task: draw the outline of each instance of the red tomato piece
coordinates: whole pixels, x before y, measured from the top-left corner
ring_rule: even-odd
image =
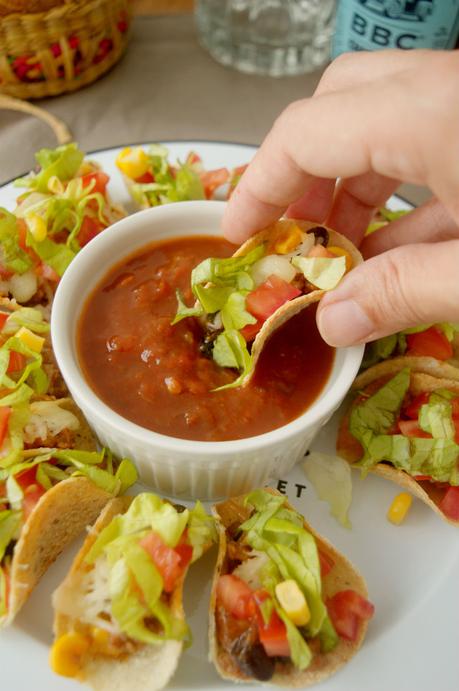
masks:
[[[334,567],[335,563],[332,558],[328,555],[324,553],[319,550],[318,553],[320,565],[321,575],[322,578],[326,577]]]
[[[37,483],[36,478],[37,467],[34,466],[14,477],[24,493],[22,505],[25,521],[34,509],[40,499],[45,493],[45,489]]]
[[[46,280],[48,280],[57,283],[59,282],[60,278],[59,274],[51,267],[47,263],[42,263],[37,269],[37,274],[42,276]]]
[[[14,275],[13,272],[12,272],[2,265],[0,263],[0,278],[7,280],[13,276]]]
[[[80,247],[84,247],[87,243],[99,234],[99,233],[104,227],[98,218],[94,218],[86,215],[83,219],[78,236],[78,240]]]
[[[426,356],[430,356],[440,360],[447,360],[453,356],[453,350],[452,345],[448,340],[442,331],[435,327],[431,327],[422,332],[406,335],[408,349],[406,355]]]
[[[144,184],[154,182],[154,177],[152,173],[148,171],[141,176],[135,179],[135,182],[142,184]]]
[[[356,592],[352,590],[345,590],[337,593],[331,598],[327,600],[326,604],[328,612],[337,633],[342,637],[350,641],[355,641],[358,636],[360,621],[370,619],[374,613],[374,607],[371,603]]]
[[[175,552],[179,555],[180,559],[180,568],[185,569],[191,561],[193,553],[193,546],[186,544],[178,544],[175,548]]]
[[[405,407],[403,411],[406,416],[410,418],[410,420],[418,420],[420,409],[423,405],[428,403],[430,395],[430,392],[425,392],[420,394],[412,399],[408,406]]]
[[[253,617],[255,613],[255,605],[253,599],[253,592],[245,581],[234,575],[227,574],[220,577],[217,584],[217,601],[233,616],[238,619],[249,619]]]
[[[211,199],[216,189],[226,183],[229,177],[229,172],[227,168],[221,168],[210,171],[207,171],[200,173],[201,182],[204,188],[204,192],[207,199]]]
[[[17,219],[18,239],[18,244],[20,248],[26,251],[28,249],[26,244],[27,232],[27,226],[24,219]]]
[[[21,371],[26,365],[26,357],[22,354],[12,350],[10,351],[9,360],[7,371],[9,373]]]
[[[307,257],[326,258],[332,258],[337,257],[333,253],[329,251],[322,245],[318,244],[319,245],[314,245],[308,253]]]
[[[82,183],[84,188],[90,185],[92,181],[94,181],[94,185],[90,193],[99,193],[105,195],[107,183],[109,182],[109,176],[101,171],[95,171],[97,172],[85,174],[82,178]]]
[[[416,481],[431,481],[431,476],[425,475],[417,475],[413,476]]]
[[[5,313],[1,312],[0,313],[0,331],[2,330],[9,315]]]
[[[255,323],[246,325],[240,332],[243,337],[247,342],[251,342],[256,336],[262,327],[262,323],[258,319]]]
[[[143,538],[139,543],[149,555],[163,578],[165,592],[169,593],[173,591],[178,579],[182,573],[182,569],[180,563],[181,557],[174,549],[166,545],[158,534],[152,531]]]
[[[259,637],[262,644],[267,655],[271,657],[290,657],[290,648],[287,636],[287,630],[285,625],[275,610],[273,609],[270,616],[269,622],[266,624],[261,611],[260,606],[265,599],[270,596],[264,591],[256,591],[254,594],[254,599],[257,605],[256,615]]]
[[[200,156],[196,152],[192,151],[190,151],[187,156],[186,159],[186,163],[189,165],[197,164],[202,163],[202,160]]]
[[[262,284],[249,294],[246,299],[246,309],[254,316],[262,322],[263,322],[277,310],[281,306],[286,302],[300,295],[301,291],[279,277],[273,274]]]
[[[410,437],[431,438],[431,435],[422,430],[416,420],[399,420],[398,425],[401,433],[405,436]]]
[[[8,429],[8,425],[9,419],[11,412],[11,408],[3,406],[0,409],[0,446],[2,445],[7,433]]]
[[[440,509],[449,520],[459,521],[459,486],[452,487],[452,486],[447,489],[445,494],[439,505]]]

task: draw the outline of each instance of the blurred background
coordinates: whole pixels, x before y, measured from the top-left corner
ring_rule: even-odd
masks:
[[[12,97],[31,104],[60,119],[85,151],[135,142],[183,139],[220,140],[259,144],[280,112],[292,101],[312,95],[322,73],[331,58],[349,50],[428,47],[454,48],[459,34],[459,0],[251,0],[44,0],[0,0],[0,107],[0,184],[30,169],[37,148],[55,145],[55,136],[46,123],[16,109],[7,99]],[[426,192],[409,189],[407,195],[415,202],[425,198]]]

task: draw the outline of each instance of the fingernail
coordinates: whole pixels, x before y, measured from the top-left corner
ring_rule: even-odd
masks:
[[[319,312],[318,319],[318,325],[320,333],[326,342],[335,347],[342,347],[351,345],[362,342],[370,337],[374,330],[374,325],[362,308],[355,300],[342,300],[325,307]]]

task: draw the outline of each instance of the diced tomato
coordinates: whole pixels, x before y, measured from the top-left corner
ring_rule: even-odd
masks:
[[[253,592],[245,581],[233,575],[228,574],[220,577],[217,584],[217,601],[233,616],[238,619],[251,619],[255,614],[256,609],[253,597]]]
[[[104,195],[106,191],[106,187],[109,180],[109,176],[101,171],[95,171],[97,172],[87,174],[82,177],[82,181],[83,187],[89,186],[92,181],[94,181],[94,185],[90,193],[99,193]]]
[[[200,177],[202,184],[204,188],[204,192],[207,199],[211,199],[216,189],[226,183],[229,177],[229,172],[227,168],[222,168],[209,171],[207,171],[200,173]]]
[[[22,354],[15,351],[11,350],[9,356],[9,361],[7,371],[8,373],[17,372],[23,369],[26,365],[26,357]]]
[[[144,184],[154,182],[154,177],[152,173],[148,171],[147,172],[135,179],[135,182],[142,184]]]
[[[2,330],[4,325],[7,320],[9,315],[6,313],[0,312],[0,331]]]
[[[255,323],[246,325],[240,332],[243,337],[248,343],[252,341],[256,336],[262,327],[262,323],[258,319]]]
[[[9,279],[13,276],[13,272],[12,272],[2,265],[0,263],[0,278],[4,280],[8,280]]]
[[[187,156],[186,159],[186,164],[192,166],[198,164],[202,164],[202,160],[200,156],[196,152],[192,151],[190,151]]]
[[[83,219],[82,224],[80,230],[78,234],[78,241],[81,247],[83,247],[91,240],[99,234],[99,233],[104,227],[98,218],[91,217],[86,215]]]
[[[371,603],[356,592],[352,590],[345,590],[337,593],[326,602],[328,612],[337,633],[342,637],[350,641],[356,641],[358,636],[359,629],[361,621],[370,619],[374,613],[374,607]]]
[[[24,493],[22,505],[25,519],[29,518],[28,517],[35,507],[40,499],[45,493],[45,489],[37,483],[36,478],[37,467],[35,466],[14,477]]]
[[[431,476],[427,475],[417,475],[413,476],[416,481],[431,481]]]
[[[440,509],[449,520],[459,521],[459,486],[452,487],[452,486],[447,489],[445,494],[439,505]]]
[[[287,636],[287,630],[285,624],[280,618],[275,609],[272,610],[268,624],[266,624],[259,606],[269,596],[263,591],[256,591],[254,594],[254,599],[257,605],[256,615],[259,637],[262,644],[267,655],[271,657],[290,657],[290,648]]]
[[[273,274],[262,284],[249,294],[246,299],[246,307],[249,312],[258,319],[263,322],[277,310],[282,305],[286,302],[300,295],[301,291],[279,277]]]
[[[178,579],[182,573],[182,569],[180,564],[181,558],[179,554],[172,548],[166,545],[158,534],[152,531],[141,540],[140,544],[149,555],[163,578],[164,588],[165,592],[169,593],[173,591]]]
[[[27,236],[27,227],[26,223],[24,219],[17,219],[18,239],[18,244],[21,249],[27,250],[26,240]]]
[[[179,555],[180,559],[180,568],[185,569],[191,561],[193,553],[193,547],[188,544],[178,544],[175,548],[175,552]]]
[[[448,340],[442,331],[435,327],[431,327],[422,332],[406,335],[408,349],[407,355],[425,356],[430,356],[440,360],[447,360],[453,356],[453,350],[452,345]]]
[[[320,565],[321,575],[322,578],[326,577],[330,572],[333,568],[335,563],[332,558],[328,555],[324,553],[319,550],[318,553]]]
[[[11,408],[3,406],[0,409],[0,446],[2,445],[5,438],[7,434],[9,418],[11,413]]]
[[[405,436],[410,437],[431,438],[431,435],[422,430],[419,426],[417,420],[399,420],[398,425],[401,433]]]
[[[322,245],[318,244],[319,245],[314,245],[308,253],[307,257],[326,258],[332,258],[337,257],[333,253],[329,251]]]
[[[424,392],[413,398],[409,405],[403,410],[404,414],[412,420],[418,420],[420,409],[423,405],[428,403],[430,395],[430,392]]]

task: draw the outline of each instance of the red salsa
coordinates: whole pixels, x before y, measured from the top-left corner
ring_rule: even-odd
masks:
[[[196,318],[189,318],[171,326],[177,307],[175,290],[181,290],[187,304],[193,304],[190,281],[191,270],[206,257],[229,257],[235,248],[220,237],[195,236],[162,241],[144,248],[111,269],[89,297],[79,322],[78,335],[79,360],[87,380],[97,395],[109,406],[124,417],[144,427],[169,436],[193,440],[218,441],[246,438],[275,429],[296,418],[312,404],[324,387],[332,368],[335,351],[321,339],[316,326],[314,305],[304,310],[273,334],[262,354],[252,381],[247,387],[213,392],[212,390],[236,378],[237,372],[220,368],[200,351],[202,329]]]

